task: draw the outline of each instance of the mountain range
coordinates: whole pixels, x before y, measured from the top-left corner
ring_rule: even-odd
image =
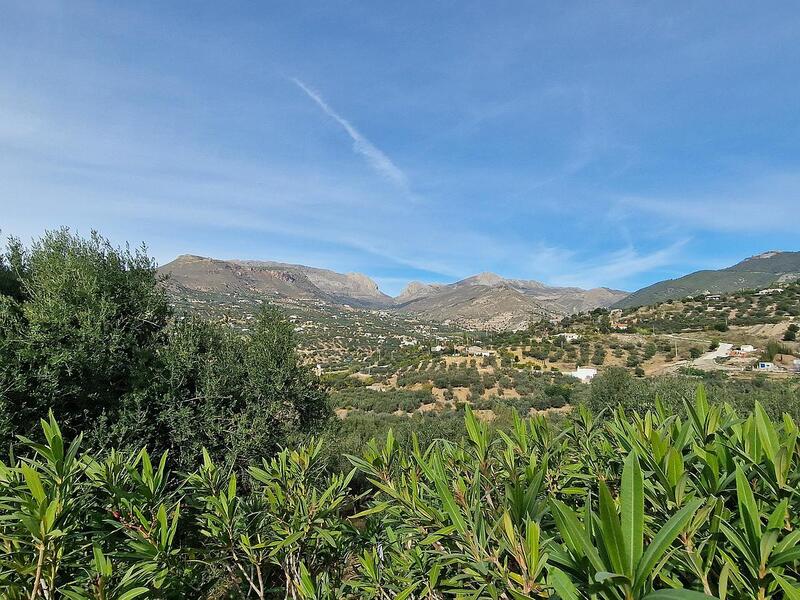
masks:
[[[482,273],[451,284],[426,284],[412,281],[395,300],[398,311],[417,314],[426,318],[439,321],[453,320],[463,325],[478,327],[484,325],[494,329],[513,329],[523,325],[530,319],[558,315],[565,315],[608,306],[627,296],[627,292],[605,288],[583,289],[575,287],[553,287],[534,280],[507,279],[493,273]]]
[[[483,273],[451,284],[431,284],[412,282],[395,298],[383,293],[372,279],[360,273],[341,273],[307,266],[267,261],[237,260],[223,260],[193,255],[182,255],[159,268],[161,272],[169,276],[167,285],[174,293],[183,290],[212,293],[259,294],[271,299],[314,300],[363,308],[391,310],[439,321],[451,321],[467,327],[501,329],[515,328],[525,324],[532,318],[570,314],[599,307],[606,307],[627,296],[627,292],[602,288],[588,290],[572,287],[555,287],[531,280],[507,279],[492,273]]]
[[[726,269],[698,271],[680,278],[659,282],[632,293],[603,287],[590,289],[550,286],[534,280],[508,279],[493,273],[483,273],[452,283],[433,283],[411,282],[396,298],[384,294],[372,279],[362,273],[341,273],[313,267],[269,261],[223,260],[193,255],[182,255],[158,269],[168,276],[167,287],[174,293],[190,290],[194,292],[261,295],[271,300],[320,301],[335,305],[394,311],[436,321],[451,322],[468,328],[504,330],[522,328],[531,320],[572,314],[598,308],[622,308],[639,306],[704,293],[719,293],[764,287],[784,281],[800,278],[800,252],[768,252],[749,258]]]

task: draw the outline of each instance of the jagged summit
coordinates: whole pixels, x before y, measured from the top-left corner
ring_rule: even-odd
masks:
[[[173,261],[159,268],[161,272],[169,274],[171,284],[201,291],[227,291],[261,293],[271,297],[298,299],[318,299],[336,303],[373,307],[389,306],[393,303],[392,298],[382,293],[374,280],[361,273],[338,273],[330,270],[270,261],[246,260],[221,260],[188,254],[179,256]]]
[[[432,284],[415,281],[410,281],[397,297],[395,297],[395,303],[400,304],[434,293],[437,289],[441,287],[441,284]]]

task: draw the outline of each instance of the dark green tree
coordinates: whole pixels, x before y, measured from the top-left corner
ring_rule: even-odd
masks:
[[[10,241],[2,267],[2,297],[0,307],[0,397],[7,408],[10,429],[17,434],[27,434],[51,408],[60,416],[66,431],[96,431],[102,422],[117,417],[127,395],[141,385],[154,359],[153,347],[158,344],[170,314],[166,296],[157,282],[156,266],[144,249],[116,248],[95,232],[86,240],[62,229],[47,233],[25,251],[16,239]]]
[[[119,434],[128,439],[143,423],[150,424],[141,434],[149,436],[151,445],[161,450],[168,449],[175,463],[187,467],[198,459],[202,447],[206,447],[215,459],[230,465],[243,466],[269,454],[295,436],[317,430],[326,423],[331,413],[327,392],[309,368],[298,361],[291,326],[275,309],[264,309],[258,317],[252,335],[246,336],[193,317],[183,319],[170,328],[168,342],[160,353],[161,377],[155,380],[131,414],[118,424],[127,430]]]
[[[34,431],[51,408],[59,417],[66,432],[85,432],[89,443],[98,451],[111,447],[140,447],[144,442],[157,452],[169,449],[172,465],[187,466],[195,462],[205,446],[216,460],[232,465],[256,462],[296,436],[319,428],[330,415],[327,391],[296,355],[291,326],[275,310],[263,310],[251,335],[240,334],[221,324],[173,314],[154,262],[144,249],[116,248],[95,232],[87,240],[63,229],[45,234],[27,250],[13,239],[0,265],[0,429],[3,444]]]

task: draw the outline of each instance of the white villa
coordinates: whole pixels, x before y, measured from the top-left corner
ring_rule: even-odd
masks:
[[[471,346],[467,348],[467,355],[487,357],[493,356],[495,352],[491,350],[486,350],[478,346]]]
[[[597,369],[593,368],[583,367],[579,367],[574,371],[566,373],[568,375],[574,377],[578,379],[583,383],[587,383],[591,381],[597,374]]]
[[[560,337],[564,339],[565,341],[569,342],[577,340],[580,338],[580,335],[576,333],[560,333],[555,337]]]

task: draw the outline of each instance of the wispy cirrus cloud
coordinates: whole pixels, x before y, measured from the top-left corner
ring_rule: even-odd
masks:
[[[729,182],[715,190],[701,193],[687,193],[681,197],[649,196],[625,196],[620,201],[620,206],[627,212],[651,213],[662,219],[679,223],[683,226],[712,231],[754,234],[795,231],[797,227],[796,219],[791,218],[800,204],[800,171],[773,172],[750,179],[740,179],[735,182]]]
[[[603,254],[590,261],[584,260],[579,263],[574,262],[570,265],[561,265],[568,268],[566,274],[553,276],[552,281],[562,285],[575,285],[587,288],[601,285],[609,287],[623,287],[638,275],[660,268],[678,264],[681,260],[681,252],[691,240],[686,238],[674,242],[665,247],[643,253],[632,246],[625,247],[618,250]]]
[[[407,188],[408,181],[405,174],[389,157],[362,134],[346,119],[333,110],[317,91],[313,89],[297,78],[292,78],[293,82],[322,109],[324,113],[330,117],[340,125],[352,139],[355,152],[362,155],[374,170],[400,187]]]

